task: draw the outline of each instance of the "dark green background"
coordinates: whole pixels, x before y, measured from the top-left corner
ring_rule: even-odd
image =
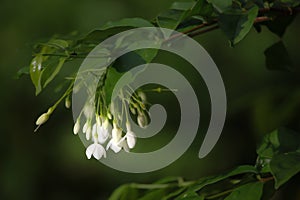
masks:
[[[58,96],[52,95],[51,87],[37,97],[34,96],[34,88],[31,83],[29,77],[22,77],[19,81],[13,78],[20,67],[27,66],[31,58],[31,47],[37,40],[50,37],[54,34],[66,34],[76,30],[83,33],[98,27],[108,21],[120,19],[126,17],[140,17],[151,19],[169,6],[172,0],[156,1],[124,0],[90,0],[84,1],[72,0],[45,0],[41,1],[31,0],[22,1],[10,0],[1,0],[0,5],[0,55],[1,105],[0,182],[0,199],[73,199],[106,199],[113,189],[122,183],[131,182],[139,182],[148,183],[165,176],[182,176],[188,179],[193,179],[227,170],[237,165],[244,164],[254,164],[256,156],[255,151],[256,145],[263,135],[280,126],[287,126],[296,130],[300,131],[300,90],[299,71],[293,72],[268,71],[264,64],[264,50],[273,43],[279,41],[278,37],[270,33],[265,27],[260,35],[253,30],[248,37],[234,48],[230,48],[224,34],[219,30],[195,38],[205,47],[217,64],[224,80],[228,97],[228,116],[224,130],[220,140],[214,150],[205,159],[199,160],[197,156],[205,128],[200,130],[200,135],[185,155],[170,166],[157,172],[145,174],[126,174],[106,167],[94,160],[88,161],[85,156],[85,149],[79,138],[72,134],[73,125],[71,112],[61,106],[54,114],[47,124],[42,127],[37,133],[33,133],[35,119],[53,103]],[[300,18],[298,17],[288,29],[284,38],[285,43],[296,67],[300,64],[299,50]],[[296,177],[277,194],[277,199],[300,199],[299,177]],[[198,85],[197,77],[189,76],[201,99],[201,84]],[[162,94],[162,101],[168,102],[169,94]],[[164,62],[169,63],[168,55],[160,57]],[[168,130],[173,130],[171,125]]]

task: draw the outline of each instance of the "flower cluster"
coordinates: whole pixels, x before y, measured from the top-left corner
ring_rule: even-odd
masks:
[[[142,128],[144,128],[148,125],[149,114],[146,108],[146,97],[145,93],[140,91],[136,92],[134,91],[128,86],[127,91],[123,88],[120,93],[116,98],[113,103],[108,104],[106,101],[105,94],[100,86],[94,102],[88,95],[86,102],[81,111],[73,127],[73,132],[75,135],[83,133],[87,141],[91,141],[91,143],[86,150],[86,155],[89,160],[92,157],[98,160],[106,157],[106,152],[110,150],[116,153],[120,152],[122,150],[128,152],[136,146],[136,136],[129,121],[129,116],[135,116],[137,124]],[[65,107],[70,109],[71,105],[70,95],[72,91],[76,93],[75,88],[70,87],[62,97],[51,107],[37,119],[36,123],[37,127],[35,131],[42,125],[47,122],[49,118],[60,102],[65,98]],[[125,129],[121,129],[122,125],[124,125]]]
[[[84,134],[87,141],[91,141],[91,143],[86,150],[86,155],[89,160],[92,157],[98,160],[106,157],[106,151],[111,150],[116,154],[122,150],[128,152],[136,146],[136,134],[133,132],[132,127],[128,119],[129,115],[129,111],[132,115],[136,115],[136,121],[141,128],[145,128],[148,122],[148,113],[146,109],[146,97],[143,92],[139,92],[130,97],[121,96],[119,106],[114,106],[114,104],[104,108],[100,106],[101,109],[94,110],[91,104],[87,103],[82,110],[73,127],[73,132],[76,136],[82,129],[82,133]],[[126,129],[122,131],[121,125],[125,118]],[[99,108],[99,105],[105,105],[98,101],[96,108]],[[80,124],[83,117],[84,123]]]

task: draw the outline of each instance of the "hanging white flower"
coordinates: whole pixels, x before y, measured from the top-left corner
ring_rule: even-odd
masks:
[[[101,144],[99,144],[96,142],[87,147],[86,151],[86,155],[89,160],[93,155],[94,158],[98,160],[102,158],[102,157],[106,158],[106,152],[104,148]]]
[[[126,135],[124,137],[126,138],[127,144],[130,149],[134,148],[136,144],[136,137],[135,133],[131,130],[131,127],[129,123],[126,123],[126,127],[127,131]]]
[[[112,137],[110,141],[108,143],[106,149],[107,151],[110,148],[111,149],[116,153],[118,153],[122,148],[120,145],[119,147],[120,141],[122,138],[122,130],[117,127],[115,123],[114,125],[114,128],[112,130]]]

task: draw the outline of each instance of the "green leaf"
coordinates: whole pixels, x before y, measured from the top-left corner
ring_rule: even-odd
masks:
[[[229,39],[231,43],[232,46],[244,39],[251,29],[255,20],[259,10],[257,6],[253,6],[250,10],[246,11],[236,10],[227,11],[221,14],[219,18],[219,24],[221,28],[225,33]]]
[[[156,56],[158,52],[158,49],[138,49],[140,50],[136,50],[135,53],[137,53],[145,62],[146,63],[151,63],[151,62]]]
[[[227,173],[215,176],[208,177],[200,180],[193,186],[191,186],[189,190],[196,191],[194,192],[198,191],[204,187],[208,185],[216,183],[230,177],[237,175],[248,173],[256,174],[258,173],[256,168],[252,166],[244,165],[246,166],[240,166],[231,171]]]
[[[132,185],[126,184],[128,185],[123,185],[117,188],[112,194],[109,198],[108,200],[126,200],[130,199],[133,200],[137,199],[138,195],[138,190],[136,188],[132,187],[130,186]]]
[[[106,30],[117,27],[153,27],[153,25],[148,21],[142,18],[125,18],[118,21],[109,22],[102,26],[99,30]]]
[[[183,187],[183,188],[178,189],[173,192],[170,193],[162,198],[162,200],[168,200],[175,199],[173,198],[179,195],[187,189]]]
[[[18,70],[18,71],[14,77],[15,79],[19,79],[20,78],[24,75],[29,75],[30,73],[30,68],[31,67],[27,66],[25,67],[24,67]]]
[[[41,92],[42,88],[41,83],[41,79],[40,77],[42,73],[42,69],[43,57],[42,55],[36,55],[38,56],[34,57],[30,64],[30,74],[31,80],[35,87],[36,91],[36,95],[37,95]]]
[[[215,8],[221,13],[228,9],[232,6],[232,0],[206,0],[210,3],[212,3]]]
[[[32,82],[34,85],[36,89],[36,95],[38,95],[42,90],[44,88],[52,81],[59,72],[62,67],[64,63],[68,58],[68,55],[65,49],[70,45],[67,41],[58,39],[50,39],[47,43],[39,44],[38,47],[40,51],[32,60],[29,67],[29,71]],[[59,55],[53,56],[51,55],[56,53]]]
[[[193,16],[197,16],[197,18],[201,17],[202,20],[206,20],[204,19],[209,18],[213,15],[214,12],[213,5],[209,3],[205,0],[198,0],[194,6],[192,7],[190,15]]]
[[[300,172],[300,152],[289,152],[291,153],[286,153],[282,154],[274,155],[270,164],[271,172],[272,174],[275,178],[275,188],[277,189],[285,183],[291,178],[295,175]]]
[[[65,40],[59,39],[51,39],[50,41],[45,44],[42,45],[45,45],[59,49],[65,50],[65,49],[69,47],[69,43]]]
[[[257,182],[253,183],[249,183],[241,186],[235,189],[230,195],[225,198],[225,200],[260,200],[263,192],[263,186],[264,184],[260,182]]]
[[[170,9],[175,10],[179,10],[186,11],[192,8],[195,3],[194,1],[189,1],[191,2],[175,2],[171,5]]]
[[[62,57],[58,59],[56,58],[53,59],[53,62],[49,62],[47,66],[46,64],[45,67],[42,72],[41,76],[42,80],[41,83],[43,88],[45,88],[56,76],[59,73],[67,58],[68,57]]]
[[[140,18],[126,18],[121,20],[113,22],[110,22],[104,25],[100,28],[92,31],[83,38],[77,42],[80,44],[83,43],[93,43],[97,44],[102,41],[109,37],[124,31],[135,28],[144,27],[153,27],[153,25],[148,21],[144,19]]]
[[[290,58],[286,48],[282,41],[279,41],[267,49],[266,50],[264,53],[266,58],[266,65],[268,69],[273,70],[284,70],[293,71],[294,69],[293,63],[292,62]]]
[[[290,15],[292,16],[276,17],[271,21],[265,22],[264,25],[266,25],[269,30],[277,35],[281,38],[282,38],[286,30],[286,29],[292,22],[295,17],[294,15]]]
[[[149,192],[145,195],[142,197],[138,199],[141,200],[147,200],[162,199],[162,197],[163,197],[169,193],[167,192],[171,192],[167,190],[169,189],[165,188],[167,189],[157,189]]]
[[[191,10],[195,3],[196,2],[192,1],[190,2],[174,2],[170,8],[170,9],[158,15],[156,19],[156,23],[157,23],[159,27],[167,28],[170,29],[175,30],[182,21],[186,19],[186,17],[188,17]]]
[[[258,167],[264,169],[259,171],[266,172],[271,172],[275,179],[275,187],[278,188],[283,184],[289,180],[289,179],[300,171],[300,134],[296,132],[283,128],[281,128],[265,136],[263,142],[257,150],[258,155],[257,163]]]
[[[280,129],[276,130],[265,136],[262,143],[257,150],[257,154],[262,157],[271,158],[272,158],[275,153],[279,154],[297,151],[300,149],[300,134],[294,131],[284,128],[278,128]]]

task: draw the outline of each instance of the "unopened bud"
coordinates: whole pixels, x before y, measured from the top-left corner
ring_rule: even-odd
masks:
[[[142,102],[146,102],[147,98],[146,99],[146,94],[144,92],[140,91],[139,90],[138,95],[138,96],[141,98]]]
[[[136,113],[135,107],[134,109],[130,104],[130,108],[129,106],[130,110],[130,111],[134,116]]]
[[[112,116],[110,112],[108,112],[107,115],[108,119],[110,119],[111,121],[112,117]]]
[[[148,122],[147,117],[143,114],[139,114],[137,118],[138,125],[142,128],[145,128],[147,126]]]
[[[69,96],[65,98],[65,106],[68,110],[71,106],[71,102]]]
[[[75,135],[78,134],[78,133],[80,129],[80,122],[81,121],[77,120],[73,128],[73,132]]]
[[[50,114],[47,112],[48,113],[44,113],[37,119],[36,124],[38,126],[39,126],[45,123],[49,118]]]

